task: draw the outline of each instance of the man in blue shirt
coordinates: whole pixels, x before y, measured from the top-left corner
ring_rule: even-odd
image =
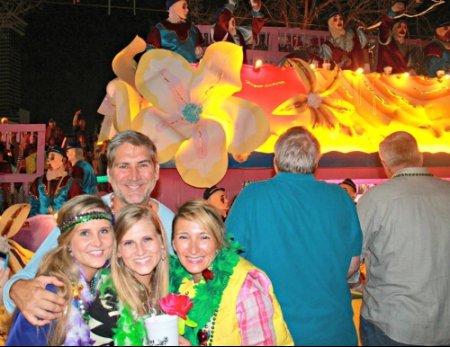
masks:
[[[275,145],[274,164],[276,175],[271,179],[247,185],[237,197],[226,220],[227,231],[232,234],[243,247],[244,251],[243,256],[265,271],[271,279],[285,318],[296,345],[357,345],[357,337],[352,317],[351,296],[347,280],[359,267],[359,259],[362,243],[362,235],[355,206],[347,193],[337,185],[316,180],[313,175],[320,158],[320,146],[317,140],[309,131],[302,127],[294,127],[282,134]]]

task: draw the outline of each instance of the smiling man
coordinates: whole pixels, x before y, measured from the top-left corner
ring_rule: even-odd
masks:
[[[110,206],[115,215],[127,204],[137,204],[150,206],[158,214],[169,240],[171,236],[171,229],[173,217],[173,212],[164,205],[150,196],[159,177],[159,164],[157,160],[157,153],[155,145],[146,135],[133,131],[126,131],[116,135],[110,142],[107,155],[108,165],[107,174],[114,192],[102,197],[106,204]],[[13,311],[16,305],[32,325],[43,325],[57,317],[61,313],[65,302],[58,296],[45,290],[46,284],[63,285],[55,277],[40,276],[34,279],[37,269],[43,256],[57,245],[57,240],[61,231],[56,227],[49,235],[37,251],[25,269],[13,276],[5,285],[3,293],[5,305],[9,312]],[[173,252],[170,247],[169,252]]]

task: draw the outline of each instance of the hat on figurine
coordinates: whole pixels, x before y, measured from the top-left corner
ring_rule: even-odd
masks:
[[[450,26],[450,19],[449,21],[448,17],[445,16],[440,19],[436,21],[435,29],[442,27]]]
[[[56,146],[50,146],[47,151],[47,153],[53,153],[51,152],[57,153],[64,157],[65,158],[67,158],[67,155],[65,150],[59,146],[55,145]]]
[[[65,148],[67,150],[73,148],[82,148],[80,143],[78,141],[72,140],[68,142]]]
[[[343,18],[344,16],[344,11],[341,10],[341,8],[333,4],[331,4],[324,9],[324,14],[323,18],[327,21],[332,17],[336,15],[341,15]]]
[[[177,2],[182,0],[166,0],[166,9],[169,10],[171,6],[175,4]]]

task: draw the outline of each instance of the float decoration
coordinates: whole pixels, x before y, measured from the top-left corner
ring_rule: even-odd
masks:
[[[406,130],[416,137],[422,150],[431,153],[450,152],[450,77],[433,78],[403,74],[390,75],[375,73],[365,74],[348,70],[343,71],[312,68],[303,61],[292,60],[289,67],[242,65],[242,48],[222,41],[209,46],[198,66],[189,64],[184,58],[168,50],[151,50],[143,55],[134,73],[132,57],[143,48],[141,38],[136,38],[115,61],[115,70],[120,76],[108,84],[107,95],[98,111],[106,116],[99,139],[110,139],[116,131],[132,129],[145,133],[156,143],[161,164],[174,159],[176,168],[185,182],[196,187],[209,187],[219,182],[227,171],[229,153],[237,160],[245,160],[252,151],[272,154],[277,137],[290,127],[300,125],[307,127],[320,141],[323,153],[336,152],[348,153],[355,151],[369,153],[377,152],[379,141],[394,131]],[[135,73],[135,85],[131,85],[129,79]]]
[[[253,102],[231,96],[242,89],[240,74],[242,63],[242,48],[227,42],[221,42],[210,45],[198,66],[191,65],[181,56],[168,50],[158,49],[149,51],[142,56],[137,67],[135,81],[136,90],[128,83],[120,79],[113,81],[114,92],[110,99],[115,106],[115,114],[113,118],[113,126],[118,131],[133,129],[148,135],[156,144],[158,151],[158,160],[163,163],[175,158],[176,168],[185,182],[196,187],[209,187],[219,182],[225,174],[228,167],[228,153],[240,157],[244,157],[266,141],[269,135],[269,124],[263,110]]]

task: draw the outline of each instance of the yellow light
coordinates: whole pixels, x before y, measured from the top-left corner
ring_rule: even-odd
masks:
[[[310,67],[313,71],[314,70],[317,68],[316,64],[312,63],[311,65],[310,63]]]
[[[409,77],[410,75],[410,73],[408,72],[404,72],[403,75],[403,77]]]
[[[443,70],[439,70],[436,72],[436,76],[439,78],[440,78],[444,77],[445,73],[445,71]]]
[[[261,59],[257,59],[255,62],[254,66],[254,70],[257,71],[259,71],[263,64],[263,61]]]
[[[360,67],[361,68],[359,68],[354,72],[358,74],[363,74],[364,73],[364,69]]]

